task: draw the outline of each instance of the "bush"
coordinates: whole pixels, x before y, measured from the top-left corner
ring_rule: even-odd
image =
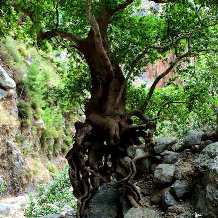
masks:
[[[46,185],[42,185],[38,187],[37,191],[34,195],[30,195],[28,205],[25,211],[25,216],[28,217],[39,217],[60,212],[66,207],[71,207],[75,208],[76,204],[76,202],[71,191],[71,187],[68,175],[68,168],[66,167],[65,166],[64,170],[55,176],[53,181]]]

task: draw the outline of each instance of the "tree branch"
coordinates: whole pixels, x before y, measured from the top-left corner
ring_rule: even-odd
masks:
[[[102,38],[100,29],[95,17],[92,13],[92,0],[86,0],[87,4],[87,16],[92,29],[94,33],[94,40],[97,52],[98,52],[100,59],[99,57],[99,61],[102,61],[102,64],[105,65],[106,71],[112,75],[113,73],[113,68],[110,60],[106,51],[104,47],[103,40]]]
[[[50,30],[52,31],[40,32],[39,32],[37,37],[39,41],[40,40],[51,39],[53,37],[58,36],[64,39],[66,39],[70,41],[75,41],[73,42],[78,43],[82,41],[82,38],[76,35],[75,35],[72,33],[56,30]]]
[[[141,112],[142,111],[144,112],[147,107],[150,100],[151,99],[157,85],[161,79],[162,79],[169,74],[174,67],[183,59],[190,56],[191,54],[190,52],[186,52],[186,53],[176,58],[165,71],[158,76],[157,77],[154,81],[151,87],[150,88],[144,103],[141,108]]]

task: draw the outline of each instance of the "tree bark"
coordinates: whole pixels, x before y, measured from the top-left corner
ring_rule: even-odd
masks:
[[[143,117],[141,125],[133,125],[132,117],[136,114],[127,114],[125,110],[126,88],[126,81],[119,64],[111,62],[105,45],[95,45],[99,42],[95,39],[96,34],[91,30],[87,39],[81,41],[78,45],[80,50],[83,54],[89,66],[91,77],[91,98],[86,102],[85,109],[86,119],[84,123],[78,122],[75,125],[76,131],[75,138],[75,142],[72,149],[68,152],[67,157],[70,167],[69,174],[73,188],[73,192],[78,201],[78,217],[86,217],[86,212],[90,201],[93,197],[100,186],[105,183],[116,182],[122,187],[124,194],[133,206],[140,205],[140,194],[133,184],[133,180],[137,170],[135,166],[135,161],[143,157],[130,156],[127,151],[131,147],[135,149],[143,144],[146,154],[150,153],[152,145],[152,135],[154,127],[149,121]],[[100,49],[104,49],[104,54]],[[143,158],[148,158],[148,154]],[[144,141],[139,140],[142,137]],[[144,131],[150,129],[150,131]]]

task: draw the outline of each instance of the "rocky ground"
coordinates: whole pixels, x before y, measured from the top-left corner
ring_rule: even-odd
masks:
[[[0,218],[23,218],[24,216],[24,210],[27,204],[27,195],[22,195],[15,197],[11,197],[5,198],[1,200],[0,201]]]
[[[202,217],[215,218],[218,216],[218,142],[208,140],[204,140],[204,132],[198,131],[190,131],[181,141],[174,138],[168,137],[157,138],[154,149],[155,155],[150,171],[144,171],[144,174],[138,174],[139,180],[135,185],[141,188],[143,208],[133,208],[124,210],[124,218],[192,218]],[[120,196],[119,191],[114,190],[114,185],[110,185],[101,188],[90,203],[89,210],[89,218],[113,218],[119,203]],[[48,215],[48,218],[75,217],[69,213],[63,214]],[[141,167],[145,169],[148,165],[148,160],[140,163]]]

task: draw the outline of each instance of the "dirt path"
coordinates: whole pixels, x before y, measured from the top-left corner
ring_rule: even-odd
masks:
[[[0,200],[0,218],[24,218],[24,210],[27,204],[27,195],[22,195],[15,197],[11,197],[5,198]]]

